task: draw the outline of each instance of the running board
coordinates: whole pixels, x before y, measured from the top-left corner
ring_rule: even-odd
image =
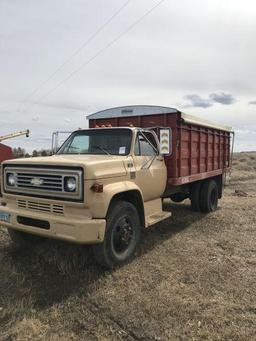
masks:
[[[172,212],[160,211],[146,217],[146,227],[150,227],[150,226],[155,224],[168,218],[172,216]]]

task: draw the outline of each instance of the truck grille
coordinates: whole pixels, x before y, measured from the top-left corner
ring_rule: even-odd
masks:
[[[46,166],[38,168],[25,165],[4,165],[4,192],[12,194],[35,197],[58,199],[81,202],[83,199],[83,170],[80,168],[67,167],[61,168],[54,168],[50,166]],[[70,177],[75,178],[77,186],[73,192],[68,191],[65,186],[65,181]],[[7,182],[7,178],[11,173],[16,179],[15,185],[11,185]]]
[[[60,175],[49,175],[39,174],[19,173],[18,171],[17,176],[17,186],[21,188],[30,188],[43,190],[47,191],[51,190],[52,191],[62,191],[63,185],[63,177]],[[38,185],[34,185],[32,184],[34,179],[38,179]]]
[[[51,213],[61,215],[65,214],[64,213],[64,209],[63,205],[55,204],[44,203],[40,202],[24,200],[17,200],[17,204],[18,208],[27,209],[35,211],[43,212],[47,213]]]

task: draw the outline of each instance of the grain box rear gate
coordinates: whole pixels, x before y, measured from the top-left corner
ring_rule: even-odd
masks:
[[[132,106],[127,107],[122,107],[105,110],[92,115],[88,116],[90,128],[103,127],[121,127],[130,126],[154,129],[159,137],[159,128],[171,128],[172,133],[171,154],[164,157],[168,171],[168,184],[176,186],[216,176],[223,175],[230,169],[232,161],[231,150],[233,130],[229,127],[215,124],[205,120],[185,114],[173,108],[153,106]]]

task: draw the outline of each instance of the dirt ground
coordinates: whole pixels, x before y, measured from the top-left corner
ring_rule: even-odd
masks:
[[[111,272],[100,269],[91,258],[91,249],[58,242],[49,241],[29,249],[17,248],[10,240],[5,230],[0,228],[0,340],[152,340],[256,340],[256,153],[240,153],[235,156],[233,178],[230,186],[226,188],[224,197],[218,210],[214,214],[206,215],[191,212],[188,200],[181,204],[173,204],[169,200],[165,200],[165,208],[173,212],[173,217],[145,232],[136,259],[128,265]]]

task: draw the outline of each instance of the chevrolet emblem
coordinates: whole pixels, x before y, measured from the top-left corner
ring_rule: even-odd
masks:
[[[40,178],[32,178],[30,183],[34,186],[41,186],[44,182],[44,180]]]

